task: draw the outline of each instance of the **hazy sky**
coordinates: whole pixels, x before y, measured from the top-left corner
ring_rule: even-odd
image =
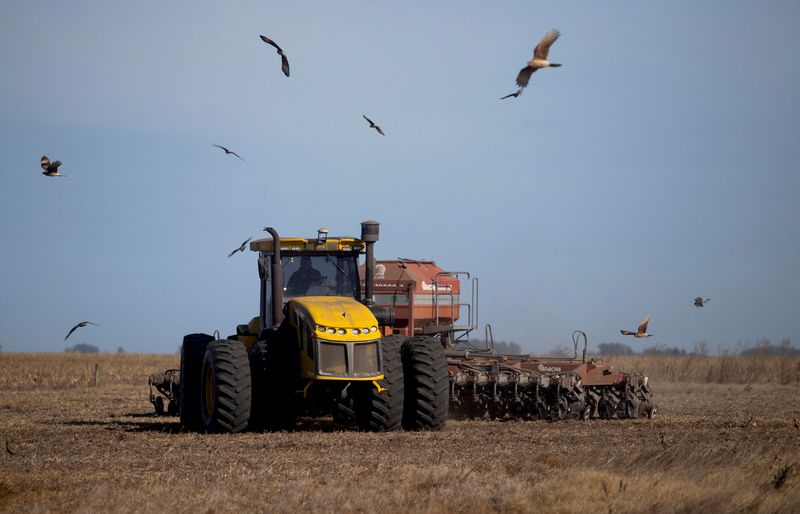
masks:
[[[77,331],[67,343],[89,343],[107,351],[175,352],[185,332],[229,332],[258,312],[256,254],[226,254],[268,224],[284,235],[313,236],[321,225],[335,234],[358,234],[362,219],[381,221],[377,258],[428,258],[448,269],[469,270],[481,279],[480,322],[493,324],[496,339],[517,341],[530,352],[569,344],[572,330],[585,329],[592,344],[622,341],[637,349],[654,344],[688,347],[703,339],[714,349],[767,338],[800,343],[800,5],[796,2],[725,2],[189,2],[19,1],[6,4],[0,22],[0,338],[3,351],[62,351],[67,330],[81,319],[101,324]],[[514,79],[545,32],[555,26],[563,33],[549,54],[562,68],[538,71],[519,99],[498,100],[516,89]],[[633,329],[646,313],[655,336],[643,342],[620,336],[619,328]],[[63,161],[64,178],[44,178],[38,163],[43,154]],[[280,72],[280,57],[257,36],[267,34],[284,48],[292,65],[290,79]],[[368,128],[362,113],[382,125],[386,138]],[[224,155],[213,143],[234,148],[246,161]],[[713,298],[703,310],[691,306],[696,295]]]

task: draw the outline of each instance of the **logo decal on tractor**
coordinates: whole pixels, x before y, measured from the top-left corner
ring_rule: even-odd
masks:
[[[423,291],[434,291],[438,290],[449,291],[451,290],[451,285],[447,284],[437,286],[437,285],[430,283],[431,284],[422,281],[421,286]]]
[[[562,371],[561,367],[553,366],[546,366],[542,364],[538,364],[538,370],[544,372],[560,372]]]

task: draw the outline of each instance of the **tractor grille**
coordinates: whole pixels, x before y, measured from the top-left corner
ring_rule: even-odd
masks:
[[[361,378],[381,375],[381,361],[379,345],[380,340],[361,343],[338,343],[318,341],[318,349],[317,362],[319,375],[331,375],[339,377],[346,377]]]
[[[338,375],[343,376],[347,375],[347,345],[339,343],[328,343],[320,342],[319,346],[318,363],[320,373]]]
[[[380,372],[380,361],[377,341],[367,343],[355,344],[353,351],[353,375],[357,376],[374,375]]]

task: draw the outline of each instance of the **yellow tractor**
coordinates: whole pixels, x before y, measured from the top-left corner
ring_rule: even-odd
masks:
[[[444,348],[439,340],[426,336],[408,337],[390,334],[395,315],[391,308],[374,306],[373,295],[374,258],[373,247],[378,238],[379,223],[365,220],[360,237],[328,237],[327,231],[320,228],[316,238],[281,238],[273,227],[264,228],[273,237],[250,242],[250,250],[257,252],[260,283],[260,315],[236,329],[236,334],[223,339],[200,333],[186,335],[182,343],[178,401],[181,422],[191,430],[237,433],[247,428],[258,430],[290,429],[298,416],[332,416],[336,422],[355,425],[362,430],[435,430],[445,426],[449,395],[449,378]],[[361,254],[366,254],[363,299],[358,262]]]

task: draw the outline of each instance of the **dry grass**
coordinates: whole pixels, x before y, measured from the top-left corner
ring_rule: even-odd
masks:
[[[141,385],[149,375],[170,368],[178,368],[181,360],[177,354],[173,355],[112,354],[108,353],[87,354],[69,353],[60,354],[40,353],[0,353],[0,390],[8,390],[54,388],[59,389],[89,386],[93,384],[96,364],[98,368],[100,385]]]
[[[178,354],[170,355],[112,354],[102,353],[94,354],[0,353],[0,390],[85,387],[93,384],[95,364],[99,366],[100,383],[104,385],[140,385],[150,374],[179,366]],[[800,357],[672,356],[639,356],[604,357],[604,361],[630,371],[643,371],[657,383],[687,383],[776,384],[800,384]]]
[[[800,418],[797,385],[757,384],[750,385],[670,384],[653,378],[662,414],[653,420],[570,422],[451,422],[442,433],[380,433],[336,432],[329,422],[309,422],[293,432],[222,435],[182,433],[176,418],[155,418],[146,397],[146,375],[176,365],[176,356],[141,356],[1,355],[0,368],[0,512],[61,511],[150,511],[211,512],[249,511],[368,512],[385,511],[454,512],[577,512],[691,512],[708,511],[800,512],[800,431],[792,421]],[[98,387],[87,387],[97,361],[105,378]],[[59,379],[50,381],[38,373],[51,368]],[[2,449],[7,440],[14,457]],[[10,377],[19,370],[22,381]]]
[[[778,356],[773,357],[765,356],[740,357],[735,356],[625,356],[605,358],[605,362],[621,366],[627,370],[644,372],[657,382],[683,383],[687,382],[700,383],[769,384],[800,384],[800,357]]]

